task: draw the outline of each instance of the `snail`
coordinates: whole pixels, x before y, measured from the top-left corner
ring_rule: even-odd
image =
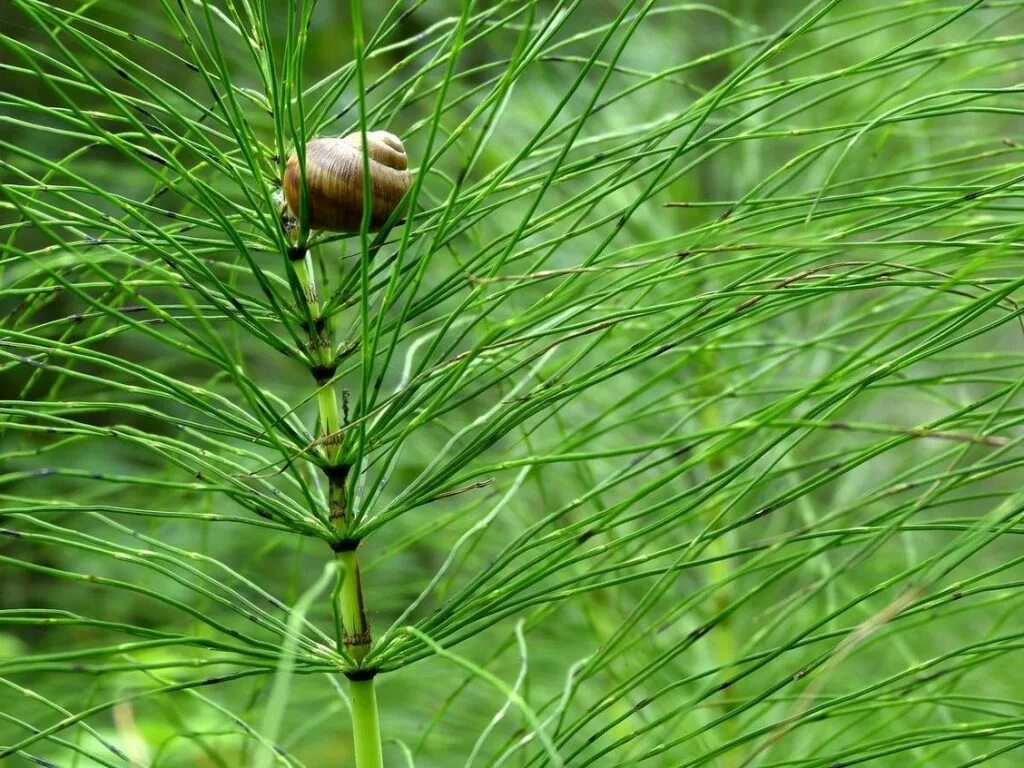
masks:
[[[310,228],[344,232],[359,232],[363,214],[363,174],[362,135],[357,131],[342,138],[316,138],[307,143],[305,167]],[[398,137],[386,131],[375,131],[365,134],[369,149],[372,198],[371,230],[379,229],[394,211],[411,184],[411,180],[404,145]],[[283,182],[284,197],[292,214],[299,219],[301,176],[297,154],[293,152],[287,162]]]

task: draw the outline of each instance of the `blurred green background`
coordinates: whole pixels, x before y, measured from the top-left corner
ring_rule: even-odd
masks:
[[[627,739],[594,765],[632,765],[647,749],[699,728],[701,735],[642,764],[682,766],[738,735],[772,728],[803,706],[880,681],[874,698],[860,697],[837,718],[805,721],[762,755],[743,747],[706,760],[710,765],[822,765],[829,752],[931,727],[966,736],[867,760],[874,765],[960,765],[1024,736],[1019,579],[1019,394],[1022,331],[1012,297],[968,318],[968,300],[1006,287],[1021,267],[1020,59],[1024,9],[1019,2],[958,3],[846,1],[751,80],[744,100],[715,104],[706,124],[722,136],[676,162],[677,175],[629,218],[608,251],[622,264],[698,247],[644,294],[649,307],[707,294],[705,310],[679,314],[679,347],[582,394],[548,420],[491,448],[490,462],[555,451],[572,438],[596,452],[722,428],[735,429],[736,441],[652,490],[644,504],[665,503],[756,455],[757,459],[679,523],[619,555],[660,570],[674,561],[660,551],[719,528],[705,555],[730,557],[681,569],[652,605],[634,643],[582,686],[567,710],[577,717],[608,696],[622,695],[601,719],[605,740]],[[630,41],[569,157],[577,171],[561,173],[533,220],[588,194],[587,222],[631,205],[650,176],[613,187],[598,172],[604,153],[638,170],[663,158],[686,131],[623,152],[632,135],[647,137],[733,74],[807,3],[657,3]],[[190,492],[180,469],[118,441],[88,441],[34,456],[45,432],[0,431],[0,491],[12,497],[238,514],[215,494]],[[224,707],[257,726],[271,681],[261,677],[136,702],[89,720],[100,735],[157,766],[253,765],[256,744]],[[43,658],[0,691],[0,744],[26,735],[14,718],[41,727],[63,716],[16,686],[26,686],[74,711],[136,687],[192,674],[180,668],[141,674],[131,662],[179,661],[193,651],[162,649],[88,660],[78,669],[44,660],[47,653],[120,642],[106,627],[0,624],[0,659]],[[521,694],[535,706],[561,693],[572,665],[612,638],[652,583],[638,578],[559,602],[551,613],[522,610],[456,649],[511,685],[521,667],[513,628],[526,617],[529,675]],[[141,595],[58,578],[13,562],[123,579],[173,596],[168,579],[95,553],[8,537],[0,541],[0,608],[69,610],[156,630],[188,626],[189,618]],[[379,678],[384,735],[408,745],[418,766],[462,765],[506,696],[437,657]],[[366,545],[364,575],[374,626],[387,626],[419,594],[475,519],[460,497],[405,514]],[[291,606],[321,572],[327,555],[321,542],[234,525],[138,518],[119,521],[145,536],[221,560]],[[474,170],[480,179],[516,152],[556,106],[622,3],[585,0],[557,33],[552,52],[520,77]],[[534,471],[419,616],[491,562],[503,542],[628,464],[631,456],[611,455]],[[847,355],[892,346],[910,355],[938,317],[962,318],[963,341],[933,344],[894,374],[852,389],[826,425],[774,446],[778,425],[743,432],[752,415],[822,379],[836,384],[807,394],[779,420],[791,420],[853,380]],[[156,3],[94,2],[82,6],[133,61],[203,102],[209,97],[201,78],[174,56],[183,46]],[[351,750],[347,712],[330,680],[321,674],[295,677],[280,744],[307,766],[349,765]],[[478,3],[495,21],[463,50],[440,129],[447,136],[467,116],[522,35],[522,3]],[[371,107],[422,70],[421,90],[395,110],[387,127],[401,134],[417,167],[441,75],[410,42],[381,51],[368,62]],[[909,594],[917,613],[844,649],[844,633],[798,650],[694,706],[681,705],[705,685],[700,671],[725,669],[751,649],[769,651],[793,636],[868,625]],[[38,131],[17,99],[52,102],[10,44],[3,48],[3,141],[54,160],[82,145],[79,138]],[[451,278],[469,258],[514,231],[530,202],[512,192],[433,260],[428,288]],[[102,340],[96,348],[234,398],[232,384],[137,332]],[[319,3],[309,33],[304,84],[313,84],[353,58],[347,4]],[[60,378],[8,359],[0,372],[2,399],[104,401],[98,384]],[[394,472],[394,487],[413,480],[453,434],[502,398],[490,391],[414,436]],[[306,372],[252,338],[235,339],[259,384],[292,404],[310,395]],[[573,268],[615,224],[574,231],[574,217],[561,212],[549,230],[522,238],[521,252],[559,237],[543,267]],[[77,173],[132,200],[147,199],[153,181],[107,147],[76,158]],[[451,0],[410,3],[393,41],[443,40],[461,5]],[[969,541],[951,550],[962,562],[936,582],[895,576],[965,535],[1001,525],[1004,533],[974,552]],[[440,206],[466,160],[472,132],[445,154],[424,186],[424,210]],[[2,9],[2,34],[19,45],[52,51],[55,43],[12,4]],[[603,509],[665,475],[680,446],[592,503]],[[62,334],[86,308],[78,298],[60,293],[35,315]],[[998,434],[999,442],[964,446],[960,438],[908,439],[905,431],[949,418],[948,432]],[[14,227],[17,211],[0,211],[6,243],[31,252],[52,244],[45,231]],[[509,323],[546,295],[541,282],[513,292],[488,321]],[[836,664],[799,691],[773,689],[830,647]],[[69,528],[129,542],[131,535],[74,512],[46,518]],[[224,46],[236,87],[261,88],[241,43]],[[485,765],[524,723],[514,710],[497,727],[475,764]],[[829,274],[817,287],[765,294],[767,288],[818,268]],[[555,125],[581,113],[604,71],[595,68]],[[606,348],[621,352],[649,327],[643,317],[619,327]],[[968,184],[997,187],[987,202],[946,207]],[[786,90],[787,84],[857,65],[868,73]],[[336,134],[355,125],[354,92],[337,99]],[[4,184],[20,184],[27,159],[4,150]],[[254,106],[247,115],[257,136],[271,145],[272,122]],[[16,284],[29,269],[7,250],[1,279]],[[658,657],[663,666],[634,690],[616,688]],[[1003,736],[968,738],[973,722],[1005,722]],[[552,156],[538,150],[524,160],[519,189],[528,188],[530,162],[543,169]],[[390,6],[365,3],[365,29],[374,30]],[[130,416],[96,407],[91,424],[123,424]],[[703,641],[682,643],[722,609],[729,609]],[[0,316],[15,319],[24,297],[5,293]],[[804,166],[799,154],[838,136],[843,139]],[[336,244],[327,267],[352,257],[355,240]],[[518,250],[503,274],[518,275],[533,262]],[[484,494],[494,504],[512,481],[506,472]],[[140,413],[131,426],[155,432],[169,427]],[[321,600],[309,618],[327,630],[331,613]],[[904,45],[907,51],[873,71],[869,61]],[[875,128],[868,123],[897,109],[910,117]],[[119,77],[96,61],[95,76],[116,88]],[[61,766],[93,763],[38,749]],[[960,583],[980,591],[960,604],[952,596]],[[401,748],[389,742],[388,765],[404,765]],[[453,298],[424,315],[423,322],[452,310]],[[80,106],[103,113],[107,106],[84,94]],[[975,105],[972,89],[1003,90]],[[931,26],[963,10],[961,18],[930,35]],[[1017,766],[1013,750],[986,763]],[[829,612],[856,599],[857,606],[834,618]],[[541,19],[561,4],[536,3]],[[400,380],[398,355],[385,386]],[[635,530],[648,520],[638,506]]]

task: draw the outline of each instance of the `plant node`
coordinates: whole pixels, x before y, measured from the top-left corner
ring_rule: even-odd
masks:
[[[310,367],[310,371],[318,386],[323,386],[333,378],[337,370],[337,366],[333,363],[328,364],[318,364]]]
[[[372,680],[379,672],[379,670],[375,668],[357,668],[359,669],[350,670],[343,673],[349,681],[358,682]]]
[[[361,542],[360,538],[346,537],[333,540],[329,542],[331,549],[336,553],[356,551]]]

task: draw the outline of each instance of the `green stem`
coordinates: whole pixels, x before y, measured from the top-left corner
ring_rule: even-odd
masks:
[[[368,652],[371,644],[371,634],[366,614],[357,554],[355,550],[337,552],[338,574],[338,583],[335,591],[336,599],[335,609],[336,623],[340,622],[340,637],[343,650],[353,657],[357,662],[361,662]]]
[[[338,538],[332,545],[336,547],[337,577],[333,597],[336,641],[339,652],[349,655],[359,665],[369,652],[372,641],[364,603],[359,566],[354,542],[346,540],[346,530],[350,522],[346,483],[349,469],[341,461],[343,453],[343,415],[340,410],[335,385],[332,381],[335,367],[333,329],[320,304],[311,257],[304,246],[297,246],[290,255],[289,261],[305,303],[311,367],[316,384],[323,459],[322,469],[327,478],[330,521]],[[350,680],[353,734],[357,768],[382,768],[383,764],[376,699],[372,676],[368,679]]]
[[[326,381],[318,381],[317,397],[322,433],[321,438],[327,438],[322,445],[322,451],[329,465],[335,465],[341,453],[342,422],[334,385]]]
[[[709,554],[713,559],[710,569],[710,581],[717,586],[712,603],[712,612],[717,615],[727,610],[733,601],[733,589],[730,583],[733,567],[728,555],[733,548],[733,537],[731,532],[725,532],[712,540],[709,545]],[[736,656],[736,641],[734,621],[727,615],[718,622],[713,633],[715,656],[721,668],[720,675],[730,678]],[[716,398],[718,391],[713,381],[709,380],[702,388],[711,405],[703,410],[702,421],[706,428],[717,428],[722,422]],[[731,743],[738,736],[736,716],[732,716],[725,719],[721,727],[721,743]],[[723,501],[715,496],[707,505],[706,520],[708,525],[717,524]],[[714,476],[726,470],[726,463],[722,457],[716,455],[709,461],[709,472]],[[738,753],[731,751],[722,755],[722,765],[726,768],[738,765],[740,759]],[[714,368],[705,351],[700,358],[703,368],[709,372]],[[734,715],[734,706],[728,703],[722,703],[723,715]],[[737,687],[734,683],[730,688],[731,695],[735,696]]]
[[[356,768],[383,768],[383,760],[377,704],[373,678],[365,680],[350,680],[350,700]]]
[[[312,320],[318,320],[321,316],[321,307],[314,274],[311,254],[304,247],[295,251],[296,254],[301,253],[303,257],[289,261],[295,276],[301,288],[307,311]],[[310,333],[311,337],[315,334]]]
[[[331,440],[325,442],[322,446],[322,451],[329,466],[335,465],[340,455],[341,430],[342,422],[334,386],[330,383],[335,367],[333,343],[333,332],[328,319],[324,317],[318,293],[310,252],[303,247],[295,247],[289,261],[290,267],[300,288],[305,307],[308,341],[308,349],[318,390],[317,395],[322,433],[321,438],[330,436]],[[301,258],[295,258],[295,254],[301,254]]]

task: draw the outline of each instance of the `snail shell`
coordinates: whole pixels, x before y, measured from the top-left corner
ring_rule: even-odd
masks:
[[[307,143],[305,164],[310,228],[344,232],[359,232],[363,214],[363,172],[362,135],[357,132],[341,138],[317,138]],[[398,137],[384,130],[366,133],[369,154],[372,197],[371,230],[379,229],[395,209],[411,185],[411,180],[404,145]],[[287,162],[283,182],[284,196],[292,215],[299,219],[301,176],[297,154],[293,152]]]

